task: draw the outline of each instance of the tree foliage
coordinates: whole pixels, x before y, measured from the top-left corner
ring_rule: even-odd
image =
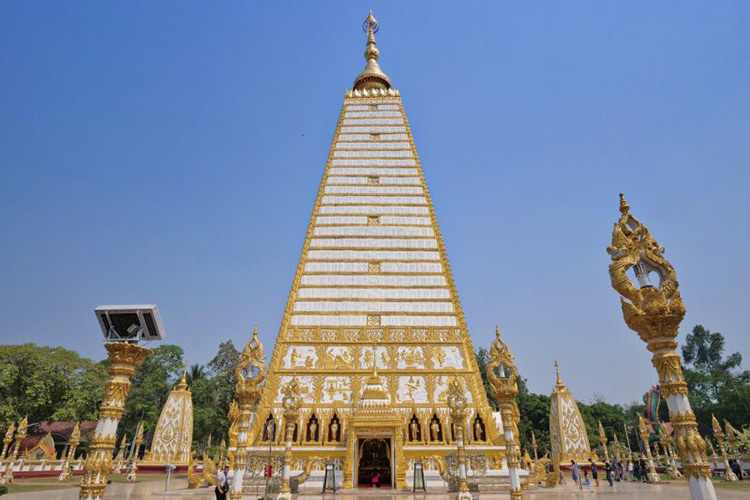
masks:
[[[691,403],[702,431],[709,432],[712,412],[722,421],[726,419],[738,428],[750,425],[750,370],[742,370],[742,355],[738,352],[725,356],[725,338],[720,332],[711,332],[701,325],[696,325],[687,337],[682,349],[685,366],[683,371],[688,387]]]
[[[35,423],[44,420],[72,420],[95,419],[102,399],[104,383],[107,377],[106,365],[79,356],[76,352],[60,347],[46,347],[28,343],[20,345],[8,345],[0,346],[0,420],[4,422],[12,420],[17,421],[28,415],[29,423]]]

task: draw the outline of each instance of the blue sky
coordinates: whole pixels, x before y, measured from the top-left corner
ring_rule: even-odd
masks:
[[[381,65],[402,92],[475,346],[488,346],[498,322],[532,390],[549,393],[554,383],[554,360],[559,359],[564,379],[580,400],[598,394],[623,404],[639,398],[656,379],[646,348],[623,324],[616,293],[609,286],[606,248],[618,210],[617,192],[625,191],[636,216],[649,226],[676,268],[688,310],[680,338],[697,322],[726,334],[728,350],[750,355],[746,307],[750,303],[749,272],[750,68],[748,64],[750,5],[746,2],[309,2],[17,2],[0,6],[0,284],[0,342],[63,345],[97,359],[105,356],[92,308],[103,303],[158,303],[170,341],[184,346],[190,362],[208,362],[222,339],[243,345],[257,322],[268,351],[272,349],[343,97],[364,64],[362,22],[371,6],[380,22]]]

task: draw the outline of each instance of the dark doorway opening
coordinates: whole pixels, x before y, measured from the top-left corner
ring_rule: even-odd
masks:
[[[359,439],[359,450],[358,483],[358,487],[391,487],[391,448],[390,439],[372,438],[374,439]]]

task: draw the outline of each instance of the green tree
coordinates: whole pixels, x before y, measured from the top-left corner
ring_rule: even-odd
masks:
[[[721,421],[725,419],[731,422],[735,427],[740,428],[750,424],[750,370],[742,370],[742,355],[738,352],[725,356],[725,338],[720,332],[711,332],[701,325],[696,325],[688,336],[681,350],[685,364],[683,372],[687,383],[692,406],[703,432],[710,432],[711,413],[715,414]]]
[[[0,420],[4,421],[13,420],[17,421],[28,414],[30,424],[45,420],[74,420],[95,419],[102,398],[104,382],[107,377],[106,365],[81,357],[76,352],[59,347],[38,346],[32,343],[18,345],[8,345],[0,346]]]
[[[204,365],[196,364],[192,364],[187,372],[187,383],[189,386],[193,385],[196,381],[208,378],[206,369]]]
[[[591,448],[594,449],[601,448],[598,423],[601,422],[608,440],[608,447],[613,441],[615,433],[621,444],[625,445],[627,442],[624,431],[624,425],[630,423],[627,413],[622,406],[608,403],[600,398],[591,404],[578,403],[584,423],[587,429]]]
[[[156,426],[161,409],[173,387],[181,377],[184,366],[183,358],[184,352],[182,347],[174,345],[160,345],[152,350],[152,352],[137,369],[132,379],[132,388],[126,403],[124,416],[118,431],[119,436],[126,432],[129,436],[133,435],[139,422],[143,419],[146,434],[152,434]],[[147,437],[146,442],[150,442]]]

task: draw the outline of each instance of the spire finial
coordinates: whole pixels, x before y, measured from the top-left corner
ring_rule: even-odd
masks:
[[[566,388],[565,387],[561,378],[559,367],[557,360],[555,360],[556,378],[557,378],[556,385],[558,390]]]
[[[184,365],[183,372],[183,373],[180,381],[175,389],[180,390],[185,390],[187,387],[187,380],[186,382],[187,377],[188,363],[186,360]]]
[[[619,193],[620,203],[620,212],[623,214],[628,213],[630,209],[630,207],[625,198],[625,197],[624,193]]]
[[[370,10],[368,15],[363,24],[363,30],[368,36],[367,44],[364,55],[367,62],[364,70],[358,76],[355,80],[353,89],[357,90],[386,89],[392,88],[388,76],[381,70],[377,61],[379,57],[379,50],[376,43],[374,34],[379,31],[379,23]]]

